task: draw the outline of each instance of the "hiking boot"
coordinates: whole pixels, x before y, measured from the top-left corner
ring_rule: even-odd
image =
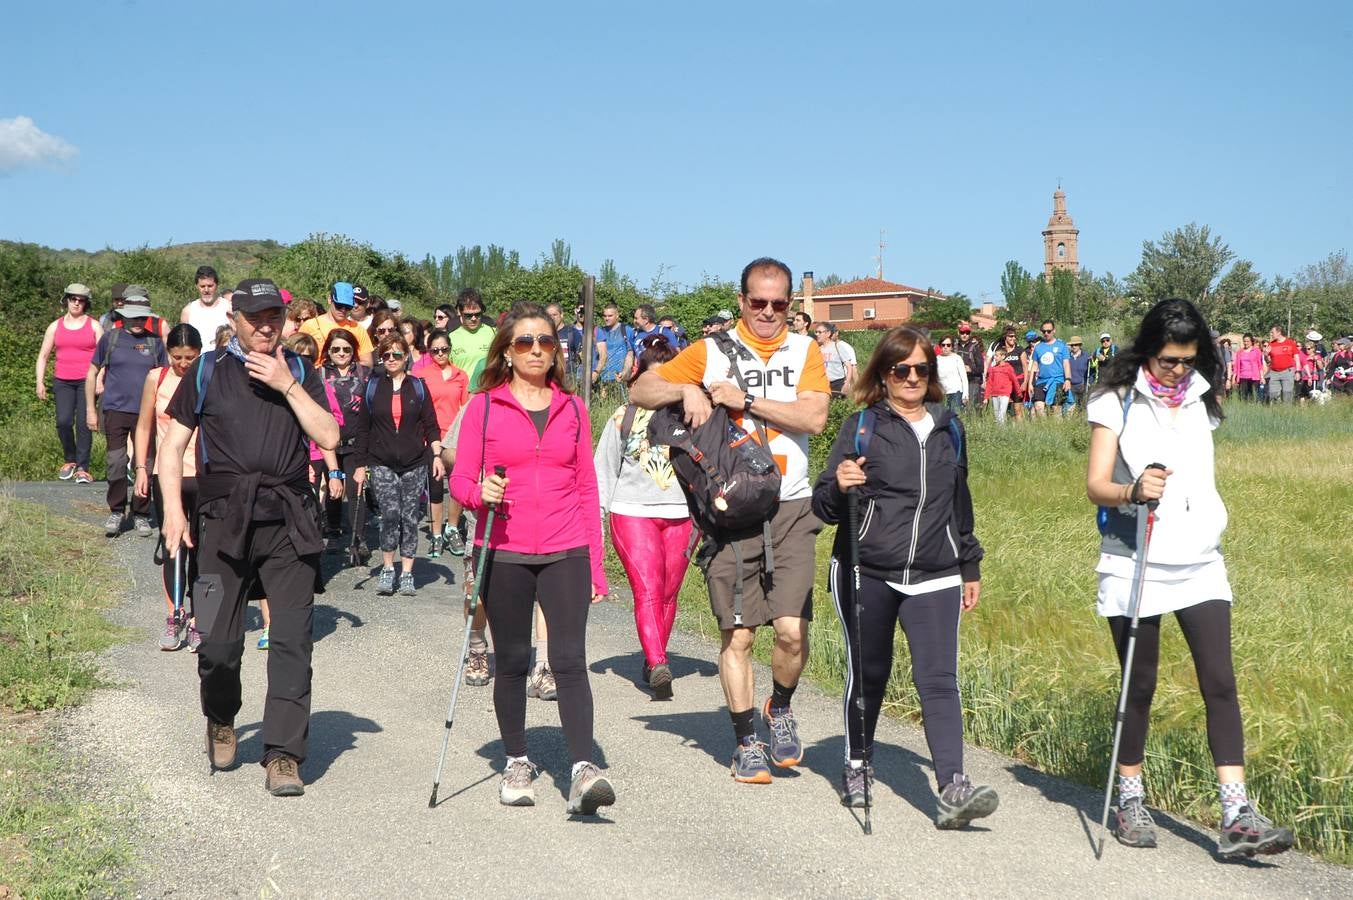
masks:
[[[165,629],[158,642],[159,649],[163,651],[177,651],[182,645],[180,634],[180,622],[175,616],[166,617]]]
[[[987,786],[974,786],[965,774],[956,773],[950,783],[944,787],[939,796],[936,826],[941,829],[959,829],[967,826],[971,820],[991,815],[997,808],[999,800],[995,790]]]
[[[615,801],[615,791],[608,779],[603,775],[593,763],[588,762],[582,766],[572,780],[566,812],[570,815],[594,815],[599,807],[612,805]]]
[[[425,558],[431,559],[435,559],[440,557],[442,549],[442,538],[438,535],[433,535],[430,539],[430,545]]]
[[[673,698],[672,675],[669,665],[665,663],[661,663],[649,670],[646,680],[656,700],[669,700]]]
[[[122,529],[123,519],[123,514],[119,512],[111,512],[106,520],[104,526],[106,537],[115,537],[119,535]]]
[[[266,766],[265,788],[274,796],[281,797],[300,796],[304,794],[304,784],[299,775],[298,761],[286,754],[279,754],[271,759]]]
[[[150,537],[154,532],[150,519],[145,516],[136,516],[134,519],[135,530],[140,537]]]
[[[1271,821],[1260,814],[1249,805],[1244,805],[1230,825],[1222,828],[1218,840],[1218,847],[1221,857],[1228,858],[1242,855],[1251,856],[1258,854],[1270,855],[1284,852],[1293,846],[1294,838],[1292,831],[1286,828],[1275,827]]]
[[[754,736],[739,741],[731,766],[731,772],[736,781],[743,783],[768,784],[772,780],[766,754],[766,745]]]
[[[377,594],[387,596],[393,595],[395,588],[395,570],[392,568],[383,568],[378,578],[377,587]]]
[[[77,465],[74,463],[66,463],[59,469],[58,478],[63,481],[70,480],[75,474],[77,470]]]
[[[853,766],[848,764],[843,768],[841,800],[843,806],[850,808],[865,808],[870,805],[865,798],[869,797],[872,801],[872,793],[870,789],[873,783],[873,771],[872,766]]]
[[[768,698],[763,708],[763,719],[771,732],[770,759],[777,767],[786,768],[796,766],[802,760],[803,750],[797,731],[796,721],[791,708],[785,706],[776,714],[772,714],[771,699]]]
[[[237,740],[236,733],[232,725],[214,722],[208,718],[206,744],[209,761],[212,771],[225,770],[233,767],[236,760]]]
[[[258,650],[268,650],[270,645],[269,636],[269,628],[265,626],[256,644]]]
[[[416,596],[416,590],[414,576],[412,572],[405,572],[400,576],[399,583],[399,589],[398,591],[401,596]]]
[[[527,759],[510,759],[506,765],[500,787],[500,804],[510,806],[533,806],[535,802],[533,779],[538,769]]]
[[[1116,812],[1115,838],[1123,845],[1136,848],[1156,848],[1157,842],[1154,821],[1145,807],[1141,797],[1132,797],[1125,801],[1121,800]]]
[[[490,682],[490,674],[488,654],[488,649],[478,650],[469,650],[464,676],[465,685],[478,687],[487,686]]]
[[[529,678],[527,688],[527,696],[547,701],[557,701],[557,686],[553,673],[546,664],[536,668]]]
[[[444,528],[442,536],[447,550],[452,556],[462,557],[465,553],[465,545],[462,537],[459,531],[459,528],[448,523]]]
[[[187,646],[189,651],[193,653],[197,652],[202,642],[203,638],[202,633],[196,628],[195,621],[191,621],[188,625],[187,630]]]
[[[91,474],[86,470],[80,469],[75,472],[75,480],[77,484],[90,484],[93,480]]]

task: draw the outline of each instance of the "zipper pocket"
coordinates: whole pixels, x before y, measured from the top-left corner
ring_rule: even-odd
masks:
[[[945,529],[946,537],[956,559],[959,557],[959,552],[952,534],[951,527],[948,523]]]
[[[870,499],[866,507],[865,514],[861,522],[858,539],[863,540],[871,524],[874,517],[876,503],[876,499]]]

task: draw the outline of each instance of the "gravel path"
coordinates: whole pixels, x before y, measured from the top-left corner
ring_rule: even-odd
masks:
[[[437,809],[427,805],[460,638],[458,560],[417,561],[417,598],[378,598],[368,571],[338,571],[317,603],[311,755],[302,768],[308,791],[301,799],[274,799],[264,792],[259,727],[267,654],[253,649],[260,620],[253,614],[244,663],[245,703],[238,720],[243,766],[209,777],[193,656],[153,648],[162,614],[151,541],[125,532],[112,547],[134,584],[114,616],[137,637],[107,654],[106,668],[117,683],[65,718],[63,731],[73,751],[89,757],[94,790],[111,797],[133,796],[145,863],[136,884],[142,896],[711,896],[1055,896],[1246,897],[1353,896],[1353,871],[1296,854],[1226,864],[1215,859],[1213,833],[1159,815],[1164,831],[1159,849],[1135,852],[1111,842],[1099,861],[1093,851],[1101,800],[1095,791],[1050,778],[1000,755],[969,749],[967,771],[1001,793],[998,814],[957,833],[937,831],[928,756],[920,729],[886,719],[880,723],[874,835],[867,838],[836,797],[841,755],[840,701],[805,686],[794,703],[808,747],[803,766],[765,786],[736,785],[727,772],[732,738],[709,643],[681,634],[672,639],[676,699],[659,704],[636,686],[641,660],[629,612],[609,602],[593,608],[589,642],[599,756],[617,787],[618,801],[601,819],[570,819],[563,814],[569,771],[554,704],[532,700],[527,710],[531,756],[542,769],[535,808],[503,808],[495,799],[502,754],[487,688],[462,690]],[[18,498],[43,503],[90,525],[90,541],[102,541],[102,489],[44,482],[3,486]]]

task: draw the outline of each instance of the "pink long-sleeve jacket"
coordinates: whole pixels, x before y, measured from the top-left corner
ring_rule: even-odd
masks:
[[[587,545],[589,552],[592,584],[595,593],[607,593],[596,475],[592,459],[590,420],[582,399],[554,388],[543,438],[527,412],[505,384],[472,396],[464,412],[450,484],[451,493],[462,505],[479,513],[484,509],[479,480],[480,472],[492,473],[497,465],[505,467],[508,481],[503,507],[508,516],[496,515],[490,541],[492,548],[531,554],[553,553]],[[478,514],[474,544],[482,546],[486,515]],[[485,433],[485,404],[489,406]]]

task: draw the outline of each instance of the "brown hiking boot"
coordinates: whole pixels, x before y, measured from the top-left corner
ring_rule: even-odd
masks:
[[[299,775],[298,764],[294,758],[283,753],[274,757],[267,763],[265,785],[268,791],[274,796],[299,796],[304,794],[304,785]]]
[[[219,723],[208,720],[207,726],[206,749],[212,771],[229,769],[234,766],[236,760],[237,742],[236,734],[232,725]]]

